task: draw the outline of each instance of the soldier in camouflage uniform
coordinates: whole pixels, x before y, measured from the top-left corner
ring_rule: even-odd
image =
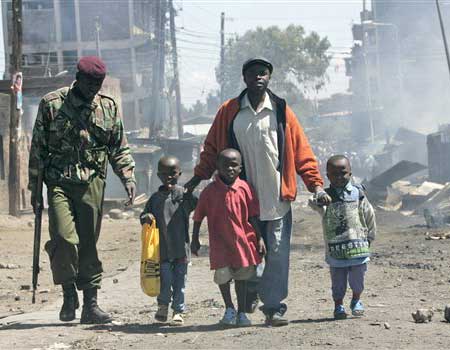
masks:
[[[32,206],[36,209],[36,188],[38,172],[43,171],[45,184],[47,184],[50,240],[45,244],[45,249],[49,255],[54,283],[63,285],[64,302],[59,315],[61,321],[70,321],[75,319],[75,310],[80,306],[76,289],[83,290],[84,298],[81,323],[105,323],[111,321],[110,315],[100,309],[97,304],[97,291],[100,287],[103,269],[97,253],[96,245],[100,231],[105,184],[108,160],[116,174],[121,180],[132,204],[136,189],[134,173],[134,162],[129,149],[117,105],[114,99],[99,92],[106,73],[106,66],[97,56],[84,57],[79,61],[76,79],[72,86],[59,89],[44,96],[40,104],[34,128],[29,163],[29,188],[32,194]]]

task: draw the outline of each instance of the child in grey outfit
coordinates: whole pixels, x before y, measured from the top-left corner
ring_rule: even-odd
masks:
[[[322,216],[322,223],[326,248],[326,262],[329,264],[332,284],[332,293],[335,305],[334,310],[334,319],[345,319],[347,315],[343,302],[348,282],[353,293],[350,308],[353,316],[362,316],[365,308],[359,299],[364,289],[364,277],[370,257],[370,243],[375,239],[376,227],[374,211],[372,206],[365,195],[363,187],[351,183],[351,167],[349,159],[342,155],[337,155],[330,158],[327,163],[327,176],[330,182],[330,187],[324,190],[331,199],[331,204],[324,206],[322,201],[316,199],[310,200],[310,206]]]

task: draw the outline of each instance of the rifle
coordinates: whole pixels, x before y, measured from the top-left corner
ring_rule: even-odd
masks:
[[[37,287],[38,281],[38,275],[40,271],[39,263],[40,255],[41,228],[42,219],[43,203],[42,193],[43,181],[43,173],[44,169],[40,165],[39,169],[35,197],[34,209],[35,208],[34,236],[33,255],[33,267],[32,284],[33,288],[32,301],[33,305],[35,302],[35,295]]]

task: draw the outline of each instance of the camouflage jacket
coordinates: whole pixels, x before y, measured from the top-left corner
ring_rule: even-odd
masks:
[[[44,180],[47,185],[69,183],[88,184],[97,176],[106,179],[108,159],[114,171],[124,184],[128,182],[135,182],[134,173],[135,164],[130,152],[117,106],[112,98],[98,93],[92,103],[86,103],[75,95],[68,86],[45,95],[40,103],[33,131],[29,163],[29,189],[34,192],[40,165],[44,170]]]

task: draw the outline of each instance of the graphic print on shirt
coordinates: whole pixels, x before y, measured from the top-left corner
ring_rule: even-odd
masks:
[[[348,259],[369,256],[369,247],[367,237],[367,229],[362,223],[360,214],[359,201],[352,201],[350,202],[336,202],[329,205],[326,209],[323,219],[325,230],[326,239],[330,256],[336,259]]]

